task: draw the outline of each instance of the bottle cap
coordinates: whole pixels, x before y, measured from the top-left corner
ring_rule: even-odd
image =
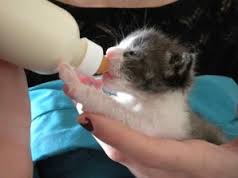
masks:
[[[94,75],[98,70],[101,65],[102,62],[104,57],[103,51],[102,47],[92,41],[88,39],[86,39],[87,41],[87,46],[85,54],[83,59],[80,65],[79,65],[78,69],[80,72],[81,73],[88,75]]]

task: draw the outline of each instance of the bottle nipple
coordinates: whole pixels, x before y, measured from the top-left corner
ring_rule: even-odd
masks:
[[[100,65],[96,73],[98,75],[100,75],[108,71],[109,67],[109,60],[104,56]]]

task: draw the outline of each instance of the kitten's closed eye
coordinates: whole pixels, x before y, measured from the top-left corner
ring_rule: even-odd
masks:
[[[129,51],[125,51],[123,54],[123,56],[125,59],[140,60],[144,58],[144,57],[143,53],[139,52],[141,51],[135,50],[127,50]]]
[[[129,51],[127,51],[123,53],[123,57],[130,58],[131,57],[135,57],[136,56],[136,52],[131,50]]]

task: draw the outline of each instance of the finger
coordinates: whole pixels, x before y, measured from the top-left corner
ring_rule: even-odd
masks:
[[[233,141],[223,145],[221,146],[230,150],[238,153],[238,138],[234,140]]]
[[[109,145],[103,142],[99,139],[95,137],[95,138],[100,145],[103,149],[109,158],[127,167],[132,173],[136,173],[137,176],[142,177],[159,178],[157,177],[165,178],[169,178],[174,177],[179,178],[183,178],[185,177],[183,173],[182,174],[178,172],[164,170],[160,169],[148,168],[147,165],[140,164],[139,162],[129,157],[124,155],[123,153]]]
[[[131,163],[131,161],[129,157],[128,157],[120,151],[109,145],[105,143],[96,137],[95,138],[99,144],[103,149],[108,157],[112,160],[122,164],[125,165],[129,163]]]
[[[190,147],[190,143],[176,141],[163,139],[156,139],[135,131],[129,128],[116,120],[106,118],[101,115],[97,115],[90,113],[85,113],[79,118],[79,122],[84,126],[90,130],[94,135],[104,142],[108,144],[117,149],[128,157],[142,164],[152,168],[177,169],[186,169],[190,166],[190,169],[194,169],[198,166],[198,163],[204,162],[204,155],[204,150],[199,151],[198,146],[193,143],[194,147]],[[193,154],[196,153],[196,155]]]

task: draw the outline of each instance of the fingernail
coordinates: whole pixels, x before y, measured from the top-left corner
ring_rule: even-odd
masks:
[[[94,130],[91,120],[89,118],[85,117],[85,119],[86,123],[81,123],[81,126],[90,132],[92,132]]]

